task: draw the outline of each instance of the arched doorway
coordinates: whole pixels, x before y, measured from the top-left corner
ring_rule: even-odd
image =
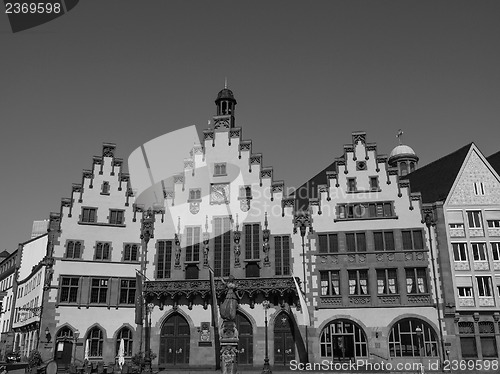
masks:
[[[333,321],[323,328],[320,337],[320,349],[321,357],[329,358],[332,360],[342,361],[347,360],[354,360],[360,357],[366,357],[368,356],[366,336],[362,328],[353,322],[348,320],[339,319]]]
[[[160,339],[159,362],[159,366],[166,366],[185,365],[189,364],[190,334],[190,328],[188,323],[184,317],[178,313],[175,313],[168,317],[161,328]]]
[[[238,312],[236,316],[236,327],[238,331],[239,336],[238,355],[238,365],[253,365],[253,330],[252,325],[249,319],[244,315]]]
[[[57,332],[56,339],[56,345],[55,354],[54,358],[59,368],[64,369],[68,367],[71,363],[73,351],[73,331],[68,327],[63,327]]]
[[[284,366],[289,365],[290,361],[295,359],[295,341],[293,333],[292,323],[289,317],[285,312],[281,312],[274,320],[274,366]]]

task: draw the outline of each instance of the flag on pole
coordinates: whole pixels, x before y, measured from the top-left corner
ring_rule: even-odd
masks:
[[[303,319],[303,325],[310,326],[310,316],[306,301],[303,293],[299,286],[297,281],[295,277],[293,277],[296,288],[300,303]]]
[[[143,300],[142,281],[142,277],[140,273],[136,271],[136,285],[135,306],[135,323],[138,325],[143,325]]]

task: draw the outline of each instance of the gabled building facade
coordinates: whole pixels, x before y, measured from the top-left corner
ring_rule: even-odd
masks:
[[[2,306],[0,317],[1,337],[0,354],[3,361],[5,358],[5,354],[14,350],[14,336],[11,332],[13,309],[13,303],[15,302],[14,289],[14,284],[17,266],[17,259],[18,249],[9,254],[7,251],[2,252],[0,267],[0,289],[2,300],[1,306]]]
[[[412,190],[421,192],[427,214],[432,217],[435,224],[433,229],[438,247],[440,275],[443,298],[442,308],[447,332],[446,352],[450,360],[463,359],[498,359],[500,340],[500,177],[475,145],[472,143],[408,175]]]
[[[298,209],[306,210],[310,214],[312,230],[307,237],[307,251],[305,264],[307,299],[312,311],[313,321],[310,344],[316,361],[366,360],[373,363],[396,365],[417,360],[436,361],[441,355],[441,337],[438,320],[436,291],[428,235],[422,220],[420,194],[411,192],[409,183],[400,179],[401,164],[396,162],[399,155],[414,163],[411,168],[415,168],[418,156],[398,151],[398,147],[391,154],[395,167],[388,166],[388,157],[379,153],[375,143],[368,143],[365,132],[353,132],[352,143],[345,145],[343,155],[318,175],[296,191]],[[405,164],[404,175],[410,166]]]

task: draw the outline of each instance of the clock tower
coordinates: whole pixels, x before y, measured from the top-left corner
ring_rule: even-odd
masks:
[[[234,127],[234,123],[235,121],[234,116],[235,106],[237,103],[231,90],[227,88],[227,83],[224,88],[218,94],[217,98],[215,102],[217,109],[217,114],[213,117],[214,123],[214,130],[225,130]]]

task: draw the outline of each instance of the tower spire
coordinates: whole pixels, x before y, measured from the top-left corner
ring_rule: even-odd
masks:
[[[227,77],[225,77],[225,79],[224,88],[227,89]]]

